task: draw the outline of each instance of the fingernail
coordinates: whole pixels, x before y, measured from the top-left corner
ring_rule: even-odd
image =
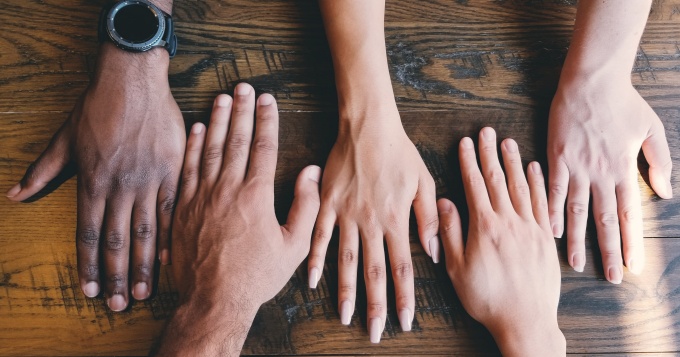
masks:
[[[671,181],[666,181],[665,184],[666,189],[666,193],[667,199],[669,199],[673,198],[673,193],[672,186],[670,182]]]
[[[316,289],[317,287],[318,282],[319,278],[319,269],[315,267],[314,267],[310,269],[309,276],[309,287],[312,289]]]
[[[162,265],[168,265],[170,260],[169,254],[170,256],[170,254],[168,249],[163,249],[160,254],[159,259]]]
[[[192,126],[192,133],[195,134],[200,134],[203,130],[203,124],[199,123],[197,123]]]
[[[126,304],[125,299],[122,295],[118,294],[115,294],[107,300],[107,303],[110,309],[115,312],[123,311],[126,307]]]
[[[575,271],[579,272],[583,272],[584,270],[585,261],[585,257],[583,253],[577,253],[573,255],[572,260],[572,266]]]
[[[320,181],[321,173],[321,168],[317,166],[314,166],[310,168],[308,172],[308,178],[313,181],[317,183],[321,182]]]
[[[561,238],[562,236],[562,225],[558,224],[553,224],[552,227],[552,231],[555,238]]]
[[[22,184],[18,183],[10,189],[6,194],[6,197],[11,198],[17,195],[21,190],[21,185]]]
[[[610,282],[614,284],[620,284],[622,281],[622,277],[623,273],[621,268],[616,266],[615,266],[608,268],[609,280]]]
[[[517,152],[518,148],[517,144],[514,140],[510,139],[505,141],[505,146],[507,150],[509,153],[513,153]]]
[[[369,329],[370,342],[376,344],[380,342],[382,331],[383,326],[382,321],[380,318],[373,318],[370,320]]]
[[[641,273],[642,269],[640,264],[636,264],[636,260],[634,259],[630,259],[626,265],[627,265],[628,270],[632,273],[636,275],[638,275]]]
[[[412,318],[410,309],[406,308],[403,308],[399,313],[399,318],[402,330],[406,332],[411,330],[411,326]]]
[[[84,295],[90,298],[94,298],[98,295],[100,290],[97,282],[87,282],[83,288]]]
[[[250,94],[251,88],[249,85],[244,84],[240,84],[236,86],[235,93],[238,95],[242,96]]]
[[[541,167],[539,163],[538,162],[534,162],[531,164],[531,168],[533,172],[533,173],[537,174],[541,174]]]
[[[495,139],[495,137],[493,129],[487,127],[482,130],[482,135],[483,139],[487,141],[491,141]]]
[[[221,107],[228,107],[231,103],[231,98],[227,95],[219,95],[216,99],[216,106]]]
[[[461,141],[461,146],[468,149],[473,147],[473,143],[471,138],[467,137],[464,137]]]
[[[438,236],[435,236],[429,240],[429,246],[432,260],[436,265],[439,261],[439,240]]]
[[[346,300],[341,303],[340,310],[340,314],[341,324],[345,325],[349,325],[351,321],[351,318],[353,314],[353,310],[351,302],[348,300]]]
[[[262,106],[267,106],[271,105],[274,101],[274,99],[272,95],[268,94],[265,93],[259,97],[259,104]]]
[[[132,292],[133,296],[136,300],[143,300],[149,297],[150,293],[147,283],[141,282],[136,284],[133,288]]]

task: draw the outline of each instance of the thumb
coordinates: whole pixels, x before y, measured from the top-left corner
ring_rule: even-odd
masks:
[[[658,196],[665,199],[669,199],[673,197],[671,182],[672,160],[668,144],[666,139],[664,127],[659,118],[655,116],[655,121],[650,130],[647,138],[642,145],[642,149],[645,157],[650,166],[649,171],[649,177],[651,186]]]
[[[53,179],[57,176],[68,163],[70,159],[68,134],[64,124],[54,136],[48,146],[38,159],[29,166],[22,180],[9,190],[6,195],[11,201],[22,201],[31,197],[42,189]]]
[[[440,234],[444,248],[445,257],[448,265],[452,263],[454,267],[459,267],[463,265],[464,257],[464,247],[461,221],[459,213],[455,205],[449,199],[440,199],[437,203],[437,207],[439,212]],[[451,276],[451,271],[448,272]]]
[[[291,239],[294,246],[303,248],[305,256],[309,251],[312,232],[320,208],[319,185],[321,174],[321,168],[317,166],[308,166],[299,173],[295,186],[294,197],[288,217],[288,221],[282,228],[285,238]]]

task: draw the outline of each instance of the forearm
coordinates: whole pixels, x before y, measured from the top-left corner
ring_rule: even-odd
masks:
[[[320,5],[326,31],[333,59],[340,112],[341,121],[360,120],[366,117],[366,109],[377,110],[388,108],[391,110],[396,109],[387,60],[384,33],[384,22],[385,4],[384,0],[320,0]],[[371,118],[371,120],[388,120],[388,115],[381,118]]]
[[[648,16],[652,0],[640,0],[623,2],[615,0],[596,1],[592,0],[583,0],[579,2],[573,36],[562,74],[563,78],[571,78],[575,77],[598,79],[602,77],[630,80],[630,72],[633,66],[638,47]]]
[[[213,304],[203,301],[195,303],[185,303],[180,306],[167,325],[158,350],[155,354],[161,356],[184,356],[189,355],[212,356],[239,356],[253,320],[257,312],[257,308],[236,304],[224,297],[224,301],[217,301]]]

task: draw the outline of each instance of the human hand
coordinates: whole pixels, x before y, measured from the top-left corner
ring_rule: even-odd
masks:
[[[321,171],[317,166],[306,167],[299,175],[295,189],[295,197],[285,226],[279,226],[274,212],[274,179],[277,159],[278,139],[278,112],[274,97],[264,93],[258,100],[256,109],[255,92],[249,84],[241,83],[235,89],[235,100],[224,94],[217,97],[207,133],[203,124],[195,123],[188,140],[180,193],[173,223],[172,272],[179,291],[180,307],[167,329],[164,351],[159,355],[178,354],[185,348],[194,355],[238,354],[254,317],[261,304],[274,297],[285,285],[309,251],[310,239],[319,207],[318,187]]]
[[[150,297],[157,251],[165,264],[169,262],[169,232],[186,139],[182,115],[170,91],[167,77],[168,61],[167,50],[158,49],[142,54],[133,54],[117,49],[110,43],[102,46],[96,74],[91,84],[77,103],[71,115],[55,135],[46,150],[28,169],[21,181],[6,194],[12,201],[23,201],[40,191],[72,161],[76,164],[78,173],[77,226],[76,235],[79,279],[84,294],[89,297],[97,296],[103,283],[108,305],[114,311],[124,310],[129,302],[129,275],[133,286],[132,293],[135,299],[142,300]],[[100,281],[100,271],[103,267],[104,282]]]
[[[543,356],[565,354],[565,340],[556,322],[560,288],[560,269],[555,245],[551,234],[543,176],[538,162],[529,163],[527,183],[516,141],[507,138],[502,144],[502,154],[507,177],[507,182],[497,156],[496,137],[493,129],[485,128],[480,132],[479,148],[482,171],[478,168],[473,141],[464,137],[459,144],[459,155],[470,220],[467,243],[463,241],[459,214],[454,204],[445,198],[438,201],[441,226],[440,232],[445,252],[447,272],[466,311],[490,331],[505,356]]]
[[[341,128],[337,141],[328,158],[322,184],[322,202],[309,260],[309,286],[315,288],[322,272],[327,248],[335,225],[340,225],[340,235],[338,265],[339,302],[341,322],[346,325],[350,323],[355,304],[360,237],[363,247],[363,258],[368,304],[367,320],[371,342],[378,343],[386,321],[387,304],[386,287],[386,269],[383,240],[386,241],[396,293],[396,306],[403,331],[410,331],[415,305],[413,269],[410,252],[408,223],[412,203],[415,211],[420,239],[425,250],[435,263],[439,260],[438,222],[435,184],[417,150],[402,128],[397,108],[386,113],[366,113],[367,117],[376,118],[380,115],[390,116],[390,120],[373,121],[372,127],[350,128]]]
[[[623,277],[621,246],[623,240],[623,255],[629,271],[637,275],[642,271],[645,263],[640,195],[637,177],[637,158],[641,147],[650,166],[649,176],[652,187],[661,198],[672,198],[672,190],[670,182],[672,163],[663,125],[659,118],[629,82],[625,83],[572,80],[570,76],[561,82],[551,108],[548,136],[548,152],[550,191],[550,217],[554,236],[562,237],[564,229],[564,209],[566,200],[567,216],[568,262],[575,270],[581,272],[585,264],[585,236],[590,195],[592,194],[593,212],[605,275],[610,282],[617,284],[621,282]]]

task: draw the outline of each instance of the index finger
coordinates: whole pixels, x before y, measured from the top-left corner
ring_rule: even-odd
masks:
[[[471,138],[465,137],[460,141],[459,150],[459,157],[463,181],[467,202],[470,212],[474,212],[484,210],[490,210],[491,206],[484,179],[478,166],[474,149],[474,145]]]

